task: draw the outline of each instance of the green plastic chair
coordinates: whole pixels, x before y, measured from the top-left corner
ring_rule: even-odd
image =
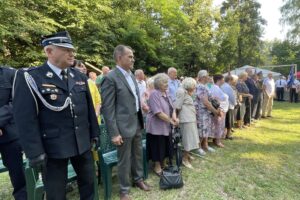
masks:
[[[27,196],[28,200],[43,200],[45,193],[44,186],[40,175],[41,173],[36,169],[29,166],[28,162],[26,162],[25,169],[26,188],[27,192]],[[68,167],[68,178],[67,183],[73,182],[76,180],[77,176],[71,164],[69,162]],[[96,176],[94,176],[95,184],[95,195],[94,200],[99,200],[98,183]]]
[[[112,185],[112,168],[117,165],[118,160],[117,157],[117,151],[115,145],[112,144],[111,139],[104,124],[102,124],[98,127],[100,127],[100,147],[98,151],[98,152],[100,163],[101,176],[104,189],[104,199],[106,200],[111,199]]]
[[[109,135],[105,125],[101,123],[100,128],[100,147],[98,151],[100,163],[101,176],[104,189],[104,199],[106,200],[111,199],[112,187],[112,168],[117,165],[118,161],[117,154],[116,146],[111,142],[111,138]],[[148,176],[148,163],[146,157],[146,141],[145,139],[142,140],[143,148],[143,166],[144,170],[143,171],[145,180]],[[146,136],[143,132],[143,138]]]
[[[6,172],[7,170],[7,169],[4,165],[2,160],[0,156],[0,173]]]
[[[144,179],[147,179],[148,177],[148,162],[147,157],[146,142],[146,133],[145,128],[142,133],[142,139],[143,155],[143,164],[144,172],[143,170],[144,174]]]

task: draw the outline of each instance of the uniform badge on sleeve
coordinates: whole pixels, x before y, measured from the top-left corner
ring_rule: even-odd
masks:
[[[55,94],[51,94],[50,97],[51,100],[57,100],[57,95]]]
[[[53,73],[49,71],[48,71],[46,75],[48,78],[52,78],[53,77]]]

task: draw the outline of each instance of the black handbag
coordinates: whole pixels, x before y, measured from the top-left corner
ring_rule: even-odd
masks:
[[[220,106],[220,105],[219,101],[213,98],[211,98],[210,101],[213,107],[217,110]]]
[[[170,156],[169,161],[170,165],[167,167],[163,169],[160,179],[159,184],[160,189],[166,190],[167,189],[179,188],[183,187],[183,180],[180,168],[181,160],[180,155],[180,151],[178,148],[178,144],[180,141],[180,137],[179,128],[172,127],[172,131],[170,135],[170,137],[173,147],[176,159],[176,164],[174,167],[172,164],[172,159]]]
[[[176,166],[170,166],[166,168],[165,168],[162,172],[160,179],[159,185],[160,189],[166,190],[167,189],[179,188],[183,187],[183,181],[180,168],[179,168]]]

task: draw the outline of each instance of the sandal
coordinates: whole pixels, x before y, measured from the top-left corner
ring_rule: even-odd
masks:
[[[160,171],[158,172],[153,169],[154,174],[158,176],[159,177],[161,177],[162,173],[162,171]]]

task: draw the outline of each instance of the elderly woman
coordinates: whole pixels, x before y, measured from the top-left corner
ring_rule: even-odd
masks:
[[[195,108],[196,106],[197,121],[198,131],[200,139],[200,144],[201,148],[199,150],[200,155],[205,155],[205,152],[203,150],[207,151],[212,152],[216,151],[214,149],[208,146],[208,138],[210,135],[212,131],[212,112],[215,116],[220,114],[220,110],[213,107],[210,101],[212,97],[206,85],[208,81],[208,72],[205,70],[200,70],[198,73],[198,85],[196,91]]]
[[[172,101],[167,91],[168,87],[168,77],[165,73],[160,73],[155,76],[154,81],[154,89],[151,93],[148,101],[149,111],[147,115],[146,122],[146,131],[147,133],[146,138],[146,142],[147,154],[148,160],[152,160],[154,163],[154,172],[160,176],[161,174],[165,158],[171,157],[172,147],[169,137],[170,131],[170,125],[177,125],[179,121],[178,120],[176,115],[176,111],[177,110],[173,109]]]
[[[184,149],[184,153],[182,162],[185,167],[189,168],[193,168],[190,162],[194,158],[188,152],[195,149],[199,149],[199,139],[196,120],[196,112],[192,97],[196,87],[197,83],[193,78],[188,77],[182,81],[182,85],[177,91],[176,95],[176,99],[174,103],[174,107],[176,108],[178,115],[180,123],[180,129],[182,137],[182,142]]]
[[[151,93],[154,89],[154,77],[152,77],[148,79],[146,84],[147,86],[147,87],[146,91],[142,94],[141,95],[141,107],[144,115],[148,113],[149,111],[148,101]]]
[[[246,103],[248,106],[248,101],[249,103],[252,98],[252,96],[249,92],[249,90],[245,82],[247,80],[248,76],[249,75],[245,72],[243,72],[239,74],[239,78],[238,82],[236,86],[238,92],[240,96],[240,106],[237,115],[237,122],[238,128],[242,128],[246,127],[242,124],[244,121],[246,110]]]
[[[229,106],[228,110],[226,114],[225,121],[226,134],[225,139],[233,139],[231,135],[232,135],[232,130],[234,123],[234,108],[236,107],[237,103],[237,93],[234,91],[233,86],[234,88],[237,82],[237,78],[236,80],[234,76],[229,75],[225,77],[225,82],[221,87],[222,91],[227,94],[229,98],[228,97],[229,102]]]
[[[212,126],[213,128],[211,136],[213,139],[214,144],[218,147],[223,148],[224,146],[221,141],[221,139],[223,136],[225,132],[225,117],[229,107],[228,95],[222,91],[221,87],[224,83],[224,79],[223,75],[214,75],[213,78],[215,84],[211,87],[210,91],[213,98],[219,101],[220,105],[220,114],[218,115],[214,115],[212,119]]]

